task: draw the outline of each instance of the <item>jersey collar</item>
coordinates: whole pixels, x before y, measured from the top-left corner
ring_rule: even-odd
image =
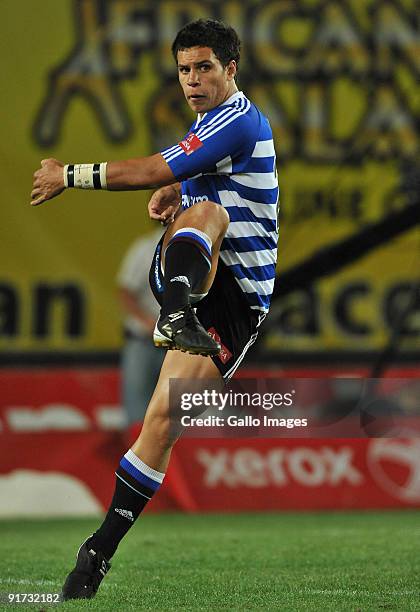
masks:
[[[244,97],[244,95],[242,91],[237,91],[224,102],[219,106],[223,106],[231,104],[236,100]],[[207,114],[208,113],[204,113],[202,116],[199,112],[197,118],[195,125],[195,127],[199,127],[198,126]]]
[[[220,106],[228,105],[233,103],[236,100],[244,97],[244,95],[242,91],[237,91],[231,96],[223,103]]]

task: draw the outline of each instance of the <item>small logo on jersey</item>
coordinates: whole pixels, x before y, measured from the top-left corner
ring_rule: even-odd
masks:
[[[203,144],[195,133],[190,133],[184,140],[179,143],[179,146],[183,149],[187,156],[189,155],[198,149],[203,146]]]
[[[129,521],[134,522],[134,519],[133,514],[131,511],[123,509],[117,508],[115,508],[115,512],[119,514],[123,517],[128,519]]]
[[[191,196],[183,193],[182,198],[182,206],[184,209],[194,205],[195,204],[201,202],[208,201],[209,199],[207,195],[197,196]]]
[[[221,345],[221,349],[219,355],[218,353],[218,358],[220,359],[223,364],[225,364],[232,358],[232,354],[226,346],[222,343],[219,335],[213,326],[207,330],[207,332],[211,338],[212,337],[216,342],[217,342]]]

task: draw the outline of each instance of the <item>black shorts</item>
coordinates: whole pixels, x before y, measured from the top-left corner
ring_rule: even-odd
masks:
[[[247,351],[256,340],[258,333],[258,328],[266,316],[264,312],[251,309],[229,268],[219,259],[217,271],[209,293],[201,300],[194,305],[198,319],[211,336],[221,344],[222,349],[219,355],[212,358],[224,379],[228,380],[234,373],[242,361]],[[163,277],[161,269],[161,254],[163,237],[156,248],[149,275],[150,286],[155,297],[160,305],[162,304],[163,286]]]

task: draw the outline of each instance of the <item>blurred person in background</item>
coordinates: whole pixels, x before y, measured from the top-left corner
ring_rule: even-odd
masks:
[[[124,318],[123,324],[124,342],[121,357],[121,394],[127,430],[127,440],[130,445],[137,437],[146,412],[147,407],[157,382],[164,355],[159,349],[155,347],[152,340],[154,327],[159,314],[159,306],[152,293],[149,283],[149,265],[144,265],[152,261],[156,246],[162,235],[162,228],[137,239],[130,247],[125,255],[118,273],[117,280],[119,299]]]

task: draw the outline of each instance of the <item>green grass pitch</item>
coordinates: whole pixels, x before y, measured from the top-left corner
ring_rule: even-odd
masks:
[[[141,610],[172,611],[264,610],[299,611],[308,610],[337,611],[420,610],[420,513],[415,511],[400,512],[304,513],[200,515],[164,514],[142,516],[121,545],[95,600],[68,602],[47,609],[116,611]],[[99,523],[85,519],[39,521],[0,521],[0,592],[29,593],[58,592],[66,574],[73,566],[75,551],[80,543]],[[1,605],[1,610],[44,610],[46,605]]]

